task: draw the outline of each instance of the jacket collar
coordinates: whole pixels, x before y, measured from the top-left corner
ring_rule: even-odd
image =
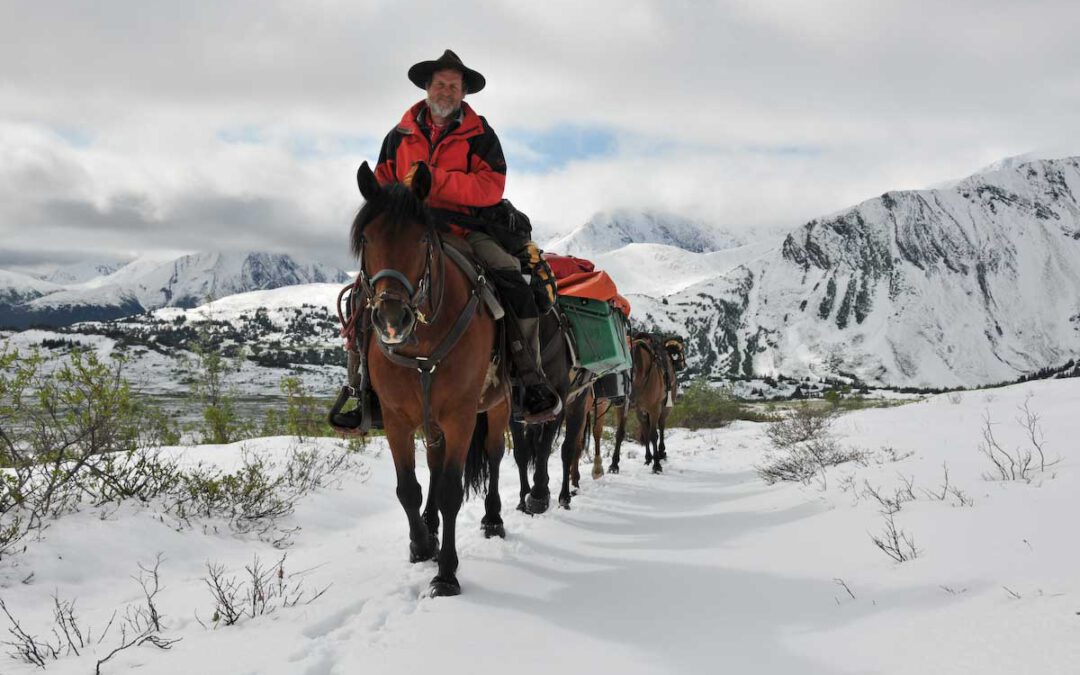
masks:
[[[403,116],[398,126],[398,131],[407,135],[424,133],[422,134],[428,137],[429,124],[426,118],[427,105],[426,100],[421,100],[408,109]],[[473,135],[482,132],[482,125],[479,117],[467,102],[463,101],[457,118],[449,121],[445,136],[456,134]]]

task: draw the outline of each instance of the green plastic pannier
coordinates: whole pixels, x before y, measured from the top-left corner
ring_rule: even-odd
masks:
[[[558,302],[568,320],[576,342],[578,360],[581,367],[602,375],[610,372],[632,368],[632,362],[627,339],[627,323],[623,314],[608,303],[600,300],[559,295]]]

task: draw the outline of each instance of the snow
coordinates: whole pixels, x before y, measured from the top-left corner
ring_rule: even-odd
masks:
[[[602,269],[612,277],[622,295],[638,294],[659,297],[678,293],[696,284],[718,276],[722,276],[778,247],[779,242],[764,242],[704,253],[698,253],[673,246],[661,244],[634,243],[615,250],[595,256],[593,261],[598,269]]]
[[[91,271],[101,269],[100,265],[88,264],[67,268],[68,276],[87,280],[64,286],[51,284],[13,273],[0,271],[0,292],[36,290],[26,307],[38,311],[77,307],[116,307],[128,305],[150,309],[166,306],[202,304],[208,297],[222,297],[248,290],[314,282],[345,280],[346,276],[342,271],[317,263],[298,262],[290,256],[255,252],[239,253],[208,252],[178,256],[174,253],[164,253],[142,256],[106,275],[94,275]]]
[[[61,285],[72,285],[85,283],[97,278],[112,274],[126,263],[116,261],[102,261],[86,261],[58,267],[42,277],[46,281]]]
[[[1074,673],[1080,658],[1080,573],[1074,517],[1080,507],[1079,379],[1040,382],[934,398],[897,407],[849,413],[835,429],[842,443],[869,451],[873,460],[829,469],[824,483],[765,485],[754,470],[768,451],[762,425],[740,422],[722,430],[669,431],[666,473],[655,477],[643,469],[639,446],[624,445],[622,474],[584,481],[571,509],[530,517],[512,510],[517,501],[516,471],[509,456],[503,463],[501,489],[508,539],[484,540],[479,530],[482,501],[467,501],[459,517],[460,597],[432,599],[423,596],[435,565],[407,563],[407,524],[394,494],[393,464],[382,442],[374,440],[360,460],[362,468],[339,486],[310,495],[281,527],[301,526],[286,560],[286,571],[306,570],[305,587],[331,589],[315,602],[211,631],[200,626],[213,609],[203,581],[207,561],[220,562],[236,573],[257,554],[267,563],[281,556],[266,543],[197,521],[188,526],[160,519],[152,508],[128,507],[104,514],[91,509],[57,521],[25,552],[0,561],[0,584],[6,604],[32,632],[47,633],[52,593],[77,601],[78,616],[97,627],[141,594],[129,576],[163,552],[161,608],[170,638],[184,638],[166,653],[147,647],[122,653],[102,669],[107,673],[410,673],[424,670],[467,674],[578,672],[661,673]],[[1029,483],[987,481],[982,475],[992,468],[978,451],[984,414],[1004,448],[1027,443],[1015,419],[1024,401],[1039,414],[1049,460],[1061,460]],[[884,523],[879,504],[851,486],[893,491],[907,479],[918,499],[904,503],[894,522],[913,536],[920,556],[898,565],[869,541]],[[239,445],[175,449],[189,460],[236,463]],[[50,673],[87,673],[105,646],[49,665]],[[971,507],[927,495],[943,483],[945,464],[951,481],[975,502]],[[296,442],[286,437],[247,441],[247,449],[280,457]],[[3,673],[39,672],[30,666],[4,662]],[[323,439],[312,442],[327,451],[339,441]]]
[[[61,287],[54,283],[19,273],[0,269],[0,300],[6,295],[13,297],[31,295],[35,296],[58,291]]]
[[[644,210],[617,209],[598,213],[568,234],[554,238],[544,246],[545,250],[560,254],[589,258],[615,250],[631,243],[648,244],[662,244],[696,252],[714,251],[740,246],[746,243],[739,237],[700,220],[687,218],[675,214]]]
[[[336,301],[343,284],[331,283],[315,283],[294,285],[268,290],[251,291],[228,296],[189,310],[174,308],[162,308],[151,313],[153,317],[168,321],[183,316],[192,321],[211,319],[221,321],[238,321],[241,317],[254,314],[257,310],[264,309],[274,324],[282,323],[298,309],[305,305],[323,308],[336,317],[337,309]]]

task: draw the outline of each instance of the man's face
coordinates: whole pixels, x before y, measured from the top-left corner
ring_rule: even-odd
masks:
[[[459,108],[464,97],[463,78],[462,74],[455,70],[441,70],[434,73],[430,84],[427,90],[428,98],[428,104],[434,114],[439,117],[447,117]]]

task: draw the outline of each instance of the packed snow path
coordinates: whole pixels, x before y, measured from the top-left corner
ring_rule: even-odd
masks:
[[[1080,658],[1080,574],[1074,518],[1080,504],[1077,473],[1080,380],[1037,383],[848,414],[836,425],[839,442],[871,452],[867,465],[849,464],[829,469],[825,483],[765,485],[754,470],[767,447],[761,424],[739,423],[727,429],[671,433],[665,474],[647,472],[637,445],[624,446],[623,473],[593,481],[586,476],[571,508],[533,517],[516,512],[518,478],[511,457],[504,460],[501,479],[507,539],[484,540],[479,529],[483,501],[469,500],[459,516],[460,597],[429,599],[425,594],[436,565],[407,563],[407,527],[394,493],[392,461],[383,448],[364,456],[371,473],[306,499],[291,520],[302,527],[286,564],[288,571],[310,569],[304,585],[331,589],[316,602],[209,631],[198,625],[214,608],[202,580],[208,559],[240,572],[255,551],[268,563],[280,555],[266,544],[222,532],[172,531],[145,510],[122,511],[103,520],[90,513],[60,520],[2,577],[4,598],[31,625],[47,627],[49,596],[77,597],[82,614],[98,626],[116,608],[141,597],[130,578],[136,564],[164,551],[162,608],[170,637],[184,638],[171,651],[129,650],[104,666],[102,672],[303,674],[400,673],[896,673],[1074,673]],[[985,481],[982,474],[993,468],[978,451],[983,415],[989,414],[1003,448],[1023,447],[1024,435],[1014,418],[1030,393],[1043,430],[1048,458],[1062,460],[1030,483]],[[881,506],[864,492],[867,485],[889,496],[911,480],[914,497],[893,517],[897,526],[912,537],[919,557],[895,564],[869,538],[883,529]],[[84,656],[50,663],[49,672],[92,673],[95,658]],[[930,495],[943,484],[943,462],[951,481],[974,505]],[[271,453],[288,445],[289,439],[264,439],[253,444]],[[231,447],[188,450],[210,456],[236,455]],[[3,660],[0,673],[41,671]],[[18,583],[31,570],[33,583]]]

